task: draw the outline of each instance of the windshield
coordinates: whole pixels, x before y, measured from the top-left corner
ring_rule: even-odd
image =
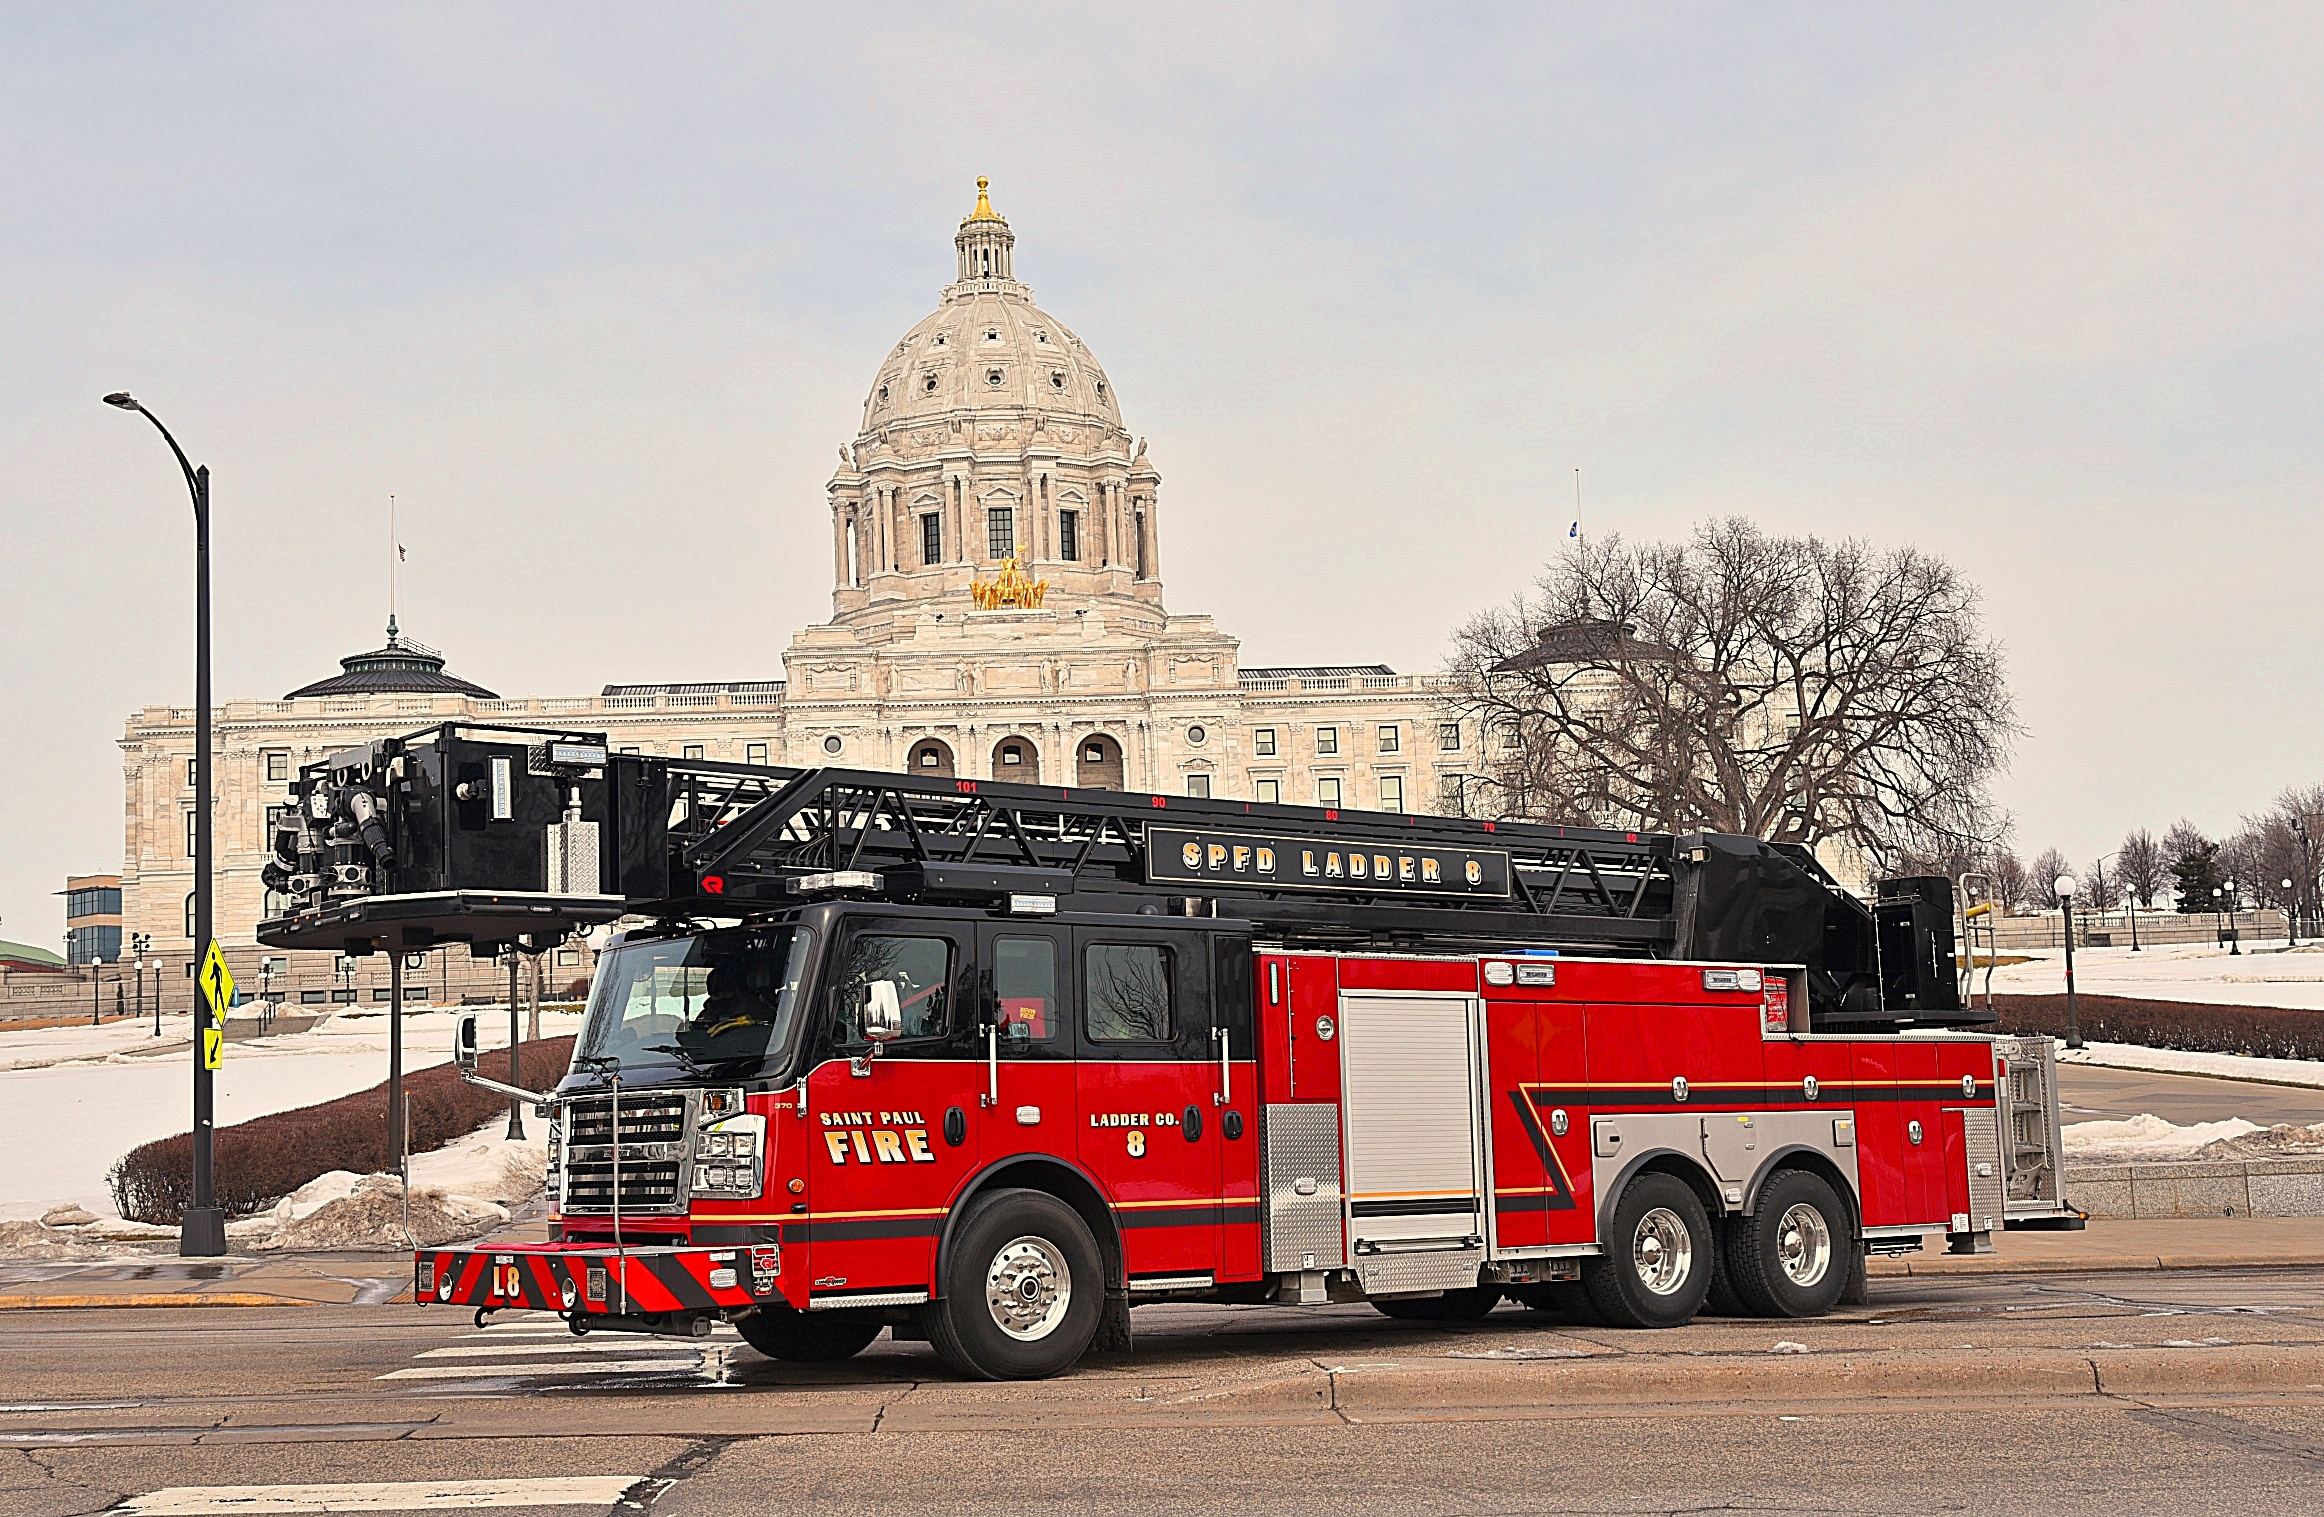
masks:
[[[576,1047],[576,1059],[616,1057],[623,1067],[755,1059],[786,1048],[794,1026],[813,935],[807,928],[785,927],[725,929],[695,936],[621,946],[609,953],[597,972],[586,1021]]]

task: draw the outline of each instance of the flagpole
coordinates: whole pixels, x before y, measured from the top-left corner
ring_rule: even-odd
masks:
[[[390,558],[390,622],[394,621],[398,607],[398,559],[400,555],[400,543],[396,518],[396,497],[391,491]]]

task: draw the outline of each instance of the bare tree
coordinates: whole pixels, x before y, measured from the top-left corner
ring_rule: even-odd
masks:
[[[1483,720],[1488,737],[1478,799],[1506,816],[1646,830],[1717,830],[1809,845],[1833,838],[1863,847],[1884,863],[1990,846],[2006,827],[1987,794],[2017,731],[2000,650],[1983,632],[1978,593],[1947,564],[1912,547],[1878,551],[1863,542],[1770,536],[1741,518],[1703,524],[1686,543],[1631,545],[1617,537],[1581,546],[1549,565],[1533,592],[1475,617],[1455,634],[1456,703]]]
[[[2001,902],[2005,915],[2023,911],[2031,897],[2031,874],[2012,849],[2003,848],[1995,851],[1992,868],[1995,897]]]
[[[2030,865],[2028,887],[2036,911],[2053,909],[2058,904],[2056,885],[2058,880],[2073,873],[2069,862],[2059,849],[2052,847],[2044,850]]]
[[[2161,849],[2150,832],[2142,828],[2127,834],[2115,855],[2118,879],[2126,893],[2142,907],[2151,909],[2165,879],[2165,868]]]
[[[2111,910],[2122,899],[2123,887],[2118,870],[2109,872],[2106,857],[2101,856],[2076,877],[2079,885],[2077,900],[2086,907],[2099,911]]]

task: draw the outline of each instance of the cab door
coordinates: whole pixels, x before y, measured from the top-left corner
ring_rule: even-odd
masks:
[[[977,1032],[978,1093],[969,1110],[982,1131],[982,1161],[988,1166],[1014,1154],[1046,1154],[1070,1161],[1076,1153],[1075,1033],[1070,965],[1070,930],[1014,921],[980,926],[978,937],[982,965]]]
[[[1081,1017],[1078,1136],[1081,1165],[1096,1176],[1118,1211],[1131,1283],[1211,1283],[1220,1270],[1223,1126],[1226,1108],[1218,1103],[1220,1072],[1214,1032],[1211,948],[1206,934],[1194,930],[1077,927],[1072,935]]]
[[[820,1010],[818,1060],[807,1079],[807,1194],[783,1198],[806,1216],[812,1298],[931,1288],[936,1240],[950,1199],[979,1167],[981,1126],[974,1118],[983,1073],[973,1049],[974,933],[946,922],[872,917],[845,922]],[[895,983],[904,1025],[901,1037],[875,1047],[861,1037],[862,1015],[873,981]]]

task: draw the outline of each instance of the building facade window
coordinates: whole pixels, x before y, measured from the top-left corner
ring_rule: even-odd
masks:
[[[1254,753],[1259,756],[1273,756],[1277,753],[1275,728],[1259,728],[1254,730],[1253,737]]]
[[[682,759],[699,760],[705,758],[705,749],[703,745],[695,744],[682,746]]]
[[[1503,724],[1502,733],[1502,747],[1506,750],[1515,750],[1521,746],[1521,736],[1519,727],[1515,722]],[[1595,722],[1590,723],[1594,728]]]
[[[1255,782],[1254,791],[1254,798],[1257,802],[1267,804],[1280,804],[1280,782],[1275,779],[1260,779]]]
[[[1024,749],[1017,743],[1008,743],[1001,747],[999,755],[1001,765],[1005,767],[1018,767],[1024,763]]]
[[[1462,745],[1461,728],[1458,722],[1440,724],[1439,732],[1439,751],[1452,752],[1459,751]]]
[[[1338,733],[1336,727],[1318,727],[1315,733],[1315,752],[1320,755],[1336,755],[1339,751]]]
[[[769,744],[762,743],[750,743],[746,745],[746,762],[758,765],[768,764]]]
[[[642,751],[637,745],[624,745],[618,751],[624,754],[638,754]]]
[[[197,839],[196,810],[189,808],[184,811],[185,845],[185,856],[190,859],[197,857]]]
[[[197,783],[197,759],[189,757],[186,764],[186,785],[189,789],[195,787]]]
[[[1079,511],[1067,510],[1059,512],[1058,518],[1059,538],[1059,556],[1064,561],[1076,563],[1079,559]]]
[[[1403,809],[1403,779],[1398,776],[1383,776],[1380,780],[1380,795],[1381,811],[1399,814]]]
[[[290,777],[290,755],[287,750],[269,750],[262,753],[264,779],[269,782],[286,782]]]
[[[1209,798],[1211,794],[1211,778],[1208,774],[1191,773],[1186,776],[1186,795],[1191,798]]]
[[[575,948],[562,948],[556,951],[556,966],[562,968],[578,967],[580,960],[580,951]]]
[[[1341,782],[1338,777],[1327,777],[1317,779],[1317,805],[1329,808],[1338,808],[1341,803]]]
[[[1378,727],[1378,752],[1384,754],[1400,753],[1400,728],[1392,724],[1384,724]]]
[[[197,930],[196,893],[190,892],[185,896],[184,905],[185,936],[190,940],[195,938]]]
[[[994,508],[987,511],[988,557],[995,561],[1012,557],[1015,551],[1014,512],[1007,508]]]
[[[942,561],[942,533],[940,516],[932,512],[920,516],[920,547],[923,566],[936,566]]]

